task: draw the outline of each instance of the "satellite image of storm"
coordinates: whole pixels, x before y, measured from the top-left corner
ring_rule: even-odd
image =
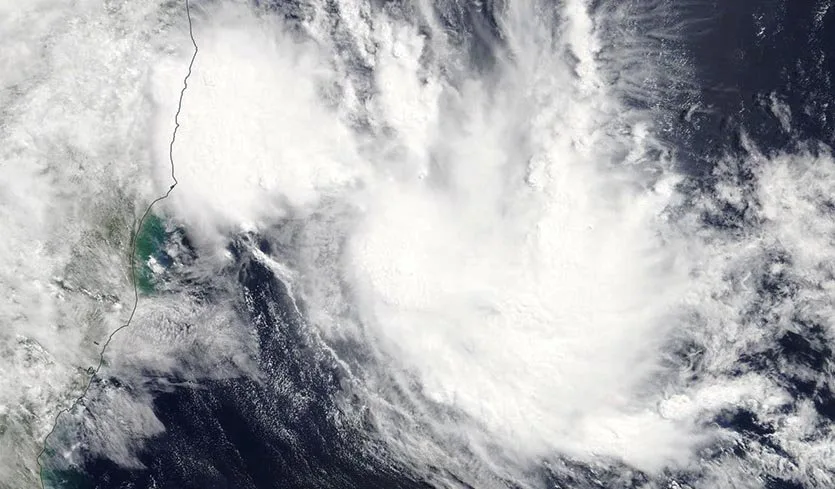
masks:
[[[0,0],[0,489],[835,489],[835,0]]]

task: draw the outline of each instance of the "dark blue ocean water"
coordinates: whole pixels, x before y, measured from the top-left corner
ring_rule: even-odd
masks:
[[[388,461],[382,446],[377,447],[358,427],[347,423],[335,426],[333,403],[339,386],[339,372],[318,355],[300,328],[298,318],[283,286],[265,266],[244,254],[239,246],[231,246],[238,259],[241,302],[251,305],[240,312],[255,326],[261,351],[259,367],[264,376],[260,382],[244,379],[200,382],[200,388],[178,388],[157,392],[154,406],[156,414],[166,427],[165,434],[148,440],[139,458],[148,469],[127,470],[103,458],[90,457],[81,473],[63,473],[70,487],[122,488],[250,488],[429,487],[412,480],[407,472]],[[166,383],[177,383],[183,379],[168,378]]]
[[[681,119],[683,130],[690,131],[706,158],[692,158],[703,166],[701,185],[712,186],[711,161],[722,155],[744,155],[743,137],[760,152],[767,156],[786,154],[817,154],[828,151],[835,140],[835,93],[832,88],[835,71],[835,7],[828,1],[785,2],[774,0],[753,2],[723,2],[713,10],[712,28],[706,35],[695,37],[693,52],[698,63],[700,80],[700,109],[688,120]],[[829,388],[793,374],[805,367],[818,372],[833,362],[833,351],[828,347],[824,326],[804,318],[797,318],[793,323],[794,330],[776,338],[771,348],[746,354],[740,363],[740,372],[750,369],[768,372],[799,399],[809,398],[822,417],[835,421],[835,398]],[[763,278],[759,286],[760,301],[751,314],[761,315],[777,302],[793,297],[797,287],[789,279],[778,275]],[[721,424],[758,436],[766,436],[770,428],[753,425],[748,414],[739,411],[721,420]],[[708,220],[712,225],[734,227],[748,218],[737,209],[727,209],[722,216],[709,216]],[[773,109],[775,99],[788,108],[791,118],[789,128],[785,127]],[[774,263],[788,262],[791,258],[776,250],[771,258]],[[749,181],[752,168],[740,166],[740,182]]]
[[[832,78],[835,68],[835,11],[828,7],[829,1],[804,1],[760,0],[737,2],[718,2],[704,10],[708,21],[699,27],[707,27],[703,33],[691,36],[691,52],[696,63],[699,80],[697,90],[700,107],[689,121],[681,120],[685,128],[689,125],[700,143],[698,148],[714,158],[733,149],[739,150],[739,136],[743,131],[765,152],[790,150],[798,143],[817,141],[831,144],[835,135],[835,107],[832,103]],[[786,132],[771,109],[773,96],[791,109],[791,132]]]

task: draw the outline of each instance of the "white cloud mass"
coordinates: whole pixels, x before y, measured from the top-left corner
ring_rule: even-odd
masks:
[[[645,56],[652,43],[627,29],[602,32],[599,27],[652,21],[666,14],[661,2],[651,14],[625,8],[593,8],[583,0],[506,2],[497,21],[503,36],[494,58],[470,63],[458,38],[444,29],[428,4],[416,2],[402,12],[345,0],[328,9],[314,1],[303,20],[293,24],[239,2],[205,5],[196,11],[195,34],[200,46],[173,155],[180,184],[160,209],[196,239],[203,279],[226,266],[228,239],[252,231],[284,244],[272,255],[255,253],[287,282],[313,333],[352,377],[346,387],[363,405],[344,404],[346,416],[365,413],[395,455],[417,470],[445,466],[477,488],[501,485],[490,473],[522,480],[537,463],[623,464],[660,478],[670,471],[699,474],[698,487],[764,487],[766,476],[779,476],[819,488],[833,483],[833,431],[806,401],[795,401],[774,372],[747,369],[739,360],[796,327],[799,317],[822,325],[825,341],[832,342],[832,219],[825,207],[835,191],[835,161],[828,151],[764,156],[750,143],[747,157],[717,161],[712,189],[692,189],[657,125],[662,109],[628,102],[661,96],[645,86],[651,80],[690,76],[688,65]],[[125,250],[134,216],[169,184],[168,142],[189,46],[180,15],[168,3],[124,6],[112,12],[89,0],[73,15],[46,1],[13,10],[0,2],[0,26],[13,41],[0,60],[2,83],[0,171],[0,223],[3,227],[0,311],[0,438],[0,481],[33,480],[33,453],[59,407],[76,395],[98,341],[123,321],[130,293]],[[115,339],[113,368],[129,378],[131,369],[188,370],[192,376],[252,375],[251,350],[228,304],[203,305],[180,290],[169,296],[141,298],[137,328]],[[126,465],[135,464],[130,438],[163,430],[144,396],[104,390],[98,400],[131,418],[122,435],[104,436],[102,426],[83,425],[84,443]],[[770,440],[793,460],[745,439],[713,422],[723,411],[742,407],[775,429]],[[793,294],[764,305],[760,283],[777,274],[793,283]],[[735,232],[705,225],[704,216],[730,208],[745,216]],[[204,357],[173,361],[196,344],[229,361],[222,366]],[[745,442],[754,455],[744,463],[728,455],[733,444]],[[835,389],[829,372],[795,372],[813,377]],[[740,181],[741,169],[751,169],[752,182]],[[351,351],[345,345],[361,344],[368,356]]]

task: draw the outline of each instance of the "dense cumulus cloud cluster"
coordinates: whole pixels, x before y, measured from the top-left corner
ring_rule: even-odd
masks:
[[[670,121],[685,120],[701,108],[695,99],[682,112],[683,86],[696,83],[696,70],[673,41],[688,25],[668,19],[691,14],[691,6],[594,2],[507,2],[470,11],[456,4],[407,3],[382,7],[348,0],[274,9],[237,2],[195,5],[195,36],[200,46],[173,150],[179,186],[161,206],[171,236],[188,235],[189,246],[168,242],[174,263],[166,289],[141,297],[135,327],[114,339],[108,373],[121,382],[97,384],[87,404],[57,434],[133,468],[143,438],[163,431],[141,377],[150,370],[199,380],[241,375],[264,380],[253,361],[259,350],[239,312],[231,241],[282,281],[310,340],[346,375],[334,418],[361,420],[397,462],[420,475],[442,466],[453,476],[444,486],[536,487],[544,483],[541,469],[572,478],[581,468],[601,479],[643,481],[645,487],[762,487],[775,478],[821,488],[833,483],[832,414],[821,393],[835,391],[830,358],[779,356],[786,342],[807,342],[809,352],[832,352],[832,201],[835,161],[825,146],[766,154],[741,131],[741,152],[717,156],[700,184],[686,171]],[[2,244],[2,341],[0,415],[1,480],[32,476],[34,455],[56,412],[76,395],[101,338],[124,321],[131,291],[126,250],[132,224],[146,203],[169,186],[168,144],[189,48],[180,10],[167,3],[113,9],[90,0],[74,15],[46,1],[20,10],[0,6],[3,26],[25,19],[34,28],[16,34],[6,63],[34,57],[2,82],[3,144],[0,221],[11,232]],[[770,107],[787,135],[793,126],[791,111],[774,96]],[[68,448],[62,464],[80,463],[79,454]],[[730,422],[744,418],[753,426],[747,432]],[[798,379],[815,387],[798,393]]]

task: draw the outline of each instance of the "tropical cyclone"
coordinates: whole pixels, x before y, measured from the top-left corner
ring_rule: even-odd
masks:
[[[4,90],[4,164],[15,185],[4,185],[2,216],[13,237],[2,244],[12,265],[0,271],[5,315],[15,335],[4,340],[10,370],[36,365],[45,375],[2,377],[6,449],[27,439],[34,412],[72,400],[107,333],[125,321],[130,290],[125,231],[150,201],[170,189],[170,158],[177,162],[178,189],[158,205],[140,236],[141,302],[133,326],[115,336],[99,380],[74,416],[63,416],[43,461],[55,478],[118,485],[266,487],[553,487],[730,488],[829,487],[833,485],[832,248],[835,166],[826,129],[832,114],[808,76],[827,86],[821,47],[830,17],[828,3],[769,10],[745,4],[581,1],[435,2],[194,2],[194,35],[201,43],[175,145],[171,144],[171,119],[191,50],[181,11],[167,4],[117,7],[90,1],[71,16],[42,2],[21,13],[32,26],[14,52],[23,59],[37,48],[49,54],[25,65]],[[808,49],[781,50],[799,25],[810,25]],[[7,476],[32,470],[15,454]],[[67,60],[74,51],[83,53],[84,70]],[[106,121],[110,131],[84,131]]]

